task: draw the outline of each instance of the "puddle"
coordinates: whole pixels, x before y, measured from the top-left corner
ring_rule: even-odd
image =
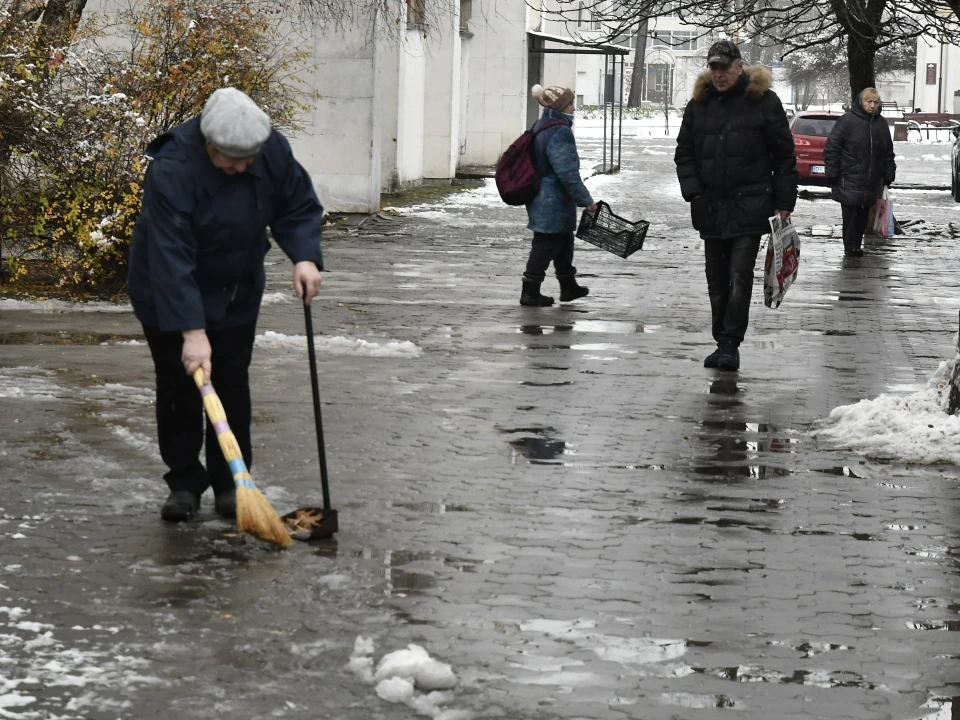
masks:
[[[100,333],[74,333],[66,331],[21,331],[0,333],[0,345],[97,345],[124,341],[129,343],[133,341],[144,342],[141,336]]]
[[[831,475],[850,477],[858,479],[865,479],[863,475],[857,474],[852,468],[843,466],[845,467],[836,467],[820,469],[814,469],[814,472]]]
[[[574,322],[574,329],[580,332],[621,334],[644,333],[644,325],[641,323],[635,323],[619,321],[583,320]]]
[[[538,336],[547,334],[551,334],[555,332],[569,332],[574,328],[570,325],[523,325],[517,327],[517,332],[522,334]]]
[[[753,530],[763,533],[773,533],[772,529],[745,521],[729,518],[722,518],[714,520],[710,520],[700,517],[682,517],[669,520],[670,523],[694,525],[712,525],[719,528],[737,528]]]
[[[538,427],[534,426],[500,430],[506,434],[522,434],[527,436],[507,441],[514,451],[512,461],[516,462],[518,454],[534,464],[544,463],[559,464],[553,462],[562,456],[575,454],[569,449],[566,442],[556,439],[554,435],[556,431],[551,427]]]
[[[925,631],[944,631],[955,632],[960,631],[960,621],[916,621],[914,622],[907,622],[906,626],[911,629]]]

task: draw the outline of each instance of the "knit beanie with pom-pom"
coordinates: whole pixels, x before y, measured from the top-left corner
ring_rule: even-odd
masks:
[[[545,88],[538,84],[533,86],[532,91],[532,95],[537,99],[541,106],[552,109],[559,112],[564,112],[568,106],[574,102],[575,95],[572,89],[559,86],[550,86]]]

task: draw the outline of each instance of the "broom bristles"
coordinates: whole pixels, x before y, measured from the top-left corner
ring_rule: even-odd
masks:
[[[276,511],[259,490],[241,485],[237,487],[236,494],[237,526],[240,531],[252,534],[261,539],[283,547],[287,547],[293,544],[293,540]]]

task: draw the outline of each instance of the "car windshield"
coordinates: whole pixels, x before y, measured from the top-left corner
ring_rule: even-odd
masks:
[[[834,117],[802,117],[797,120],[793,130],[795,135],[828,137],[834,126],[838,118]]]

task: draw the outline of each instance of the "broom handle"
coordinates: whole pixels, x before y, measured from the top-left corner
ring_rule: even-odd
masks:
[[[304,308],[308,351],[315,420],[322,488],[323,506],[325,511],[329,511],[331,507],[328,474],[322,425],[322,420],[320,399],[312,318],[310,306],[305,301]]]
[[[257,489],[243,459],[242,452],[236,439],[228,424],[224,408],[212,385],[205,380],[202,367],[197,369],[193,375],[196,384],[200,390],[207,415],[216,432],[219,445],[234,478],[235,486]]]

